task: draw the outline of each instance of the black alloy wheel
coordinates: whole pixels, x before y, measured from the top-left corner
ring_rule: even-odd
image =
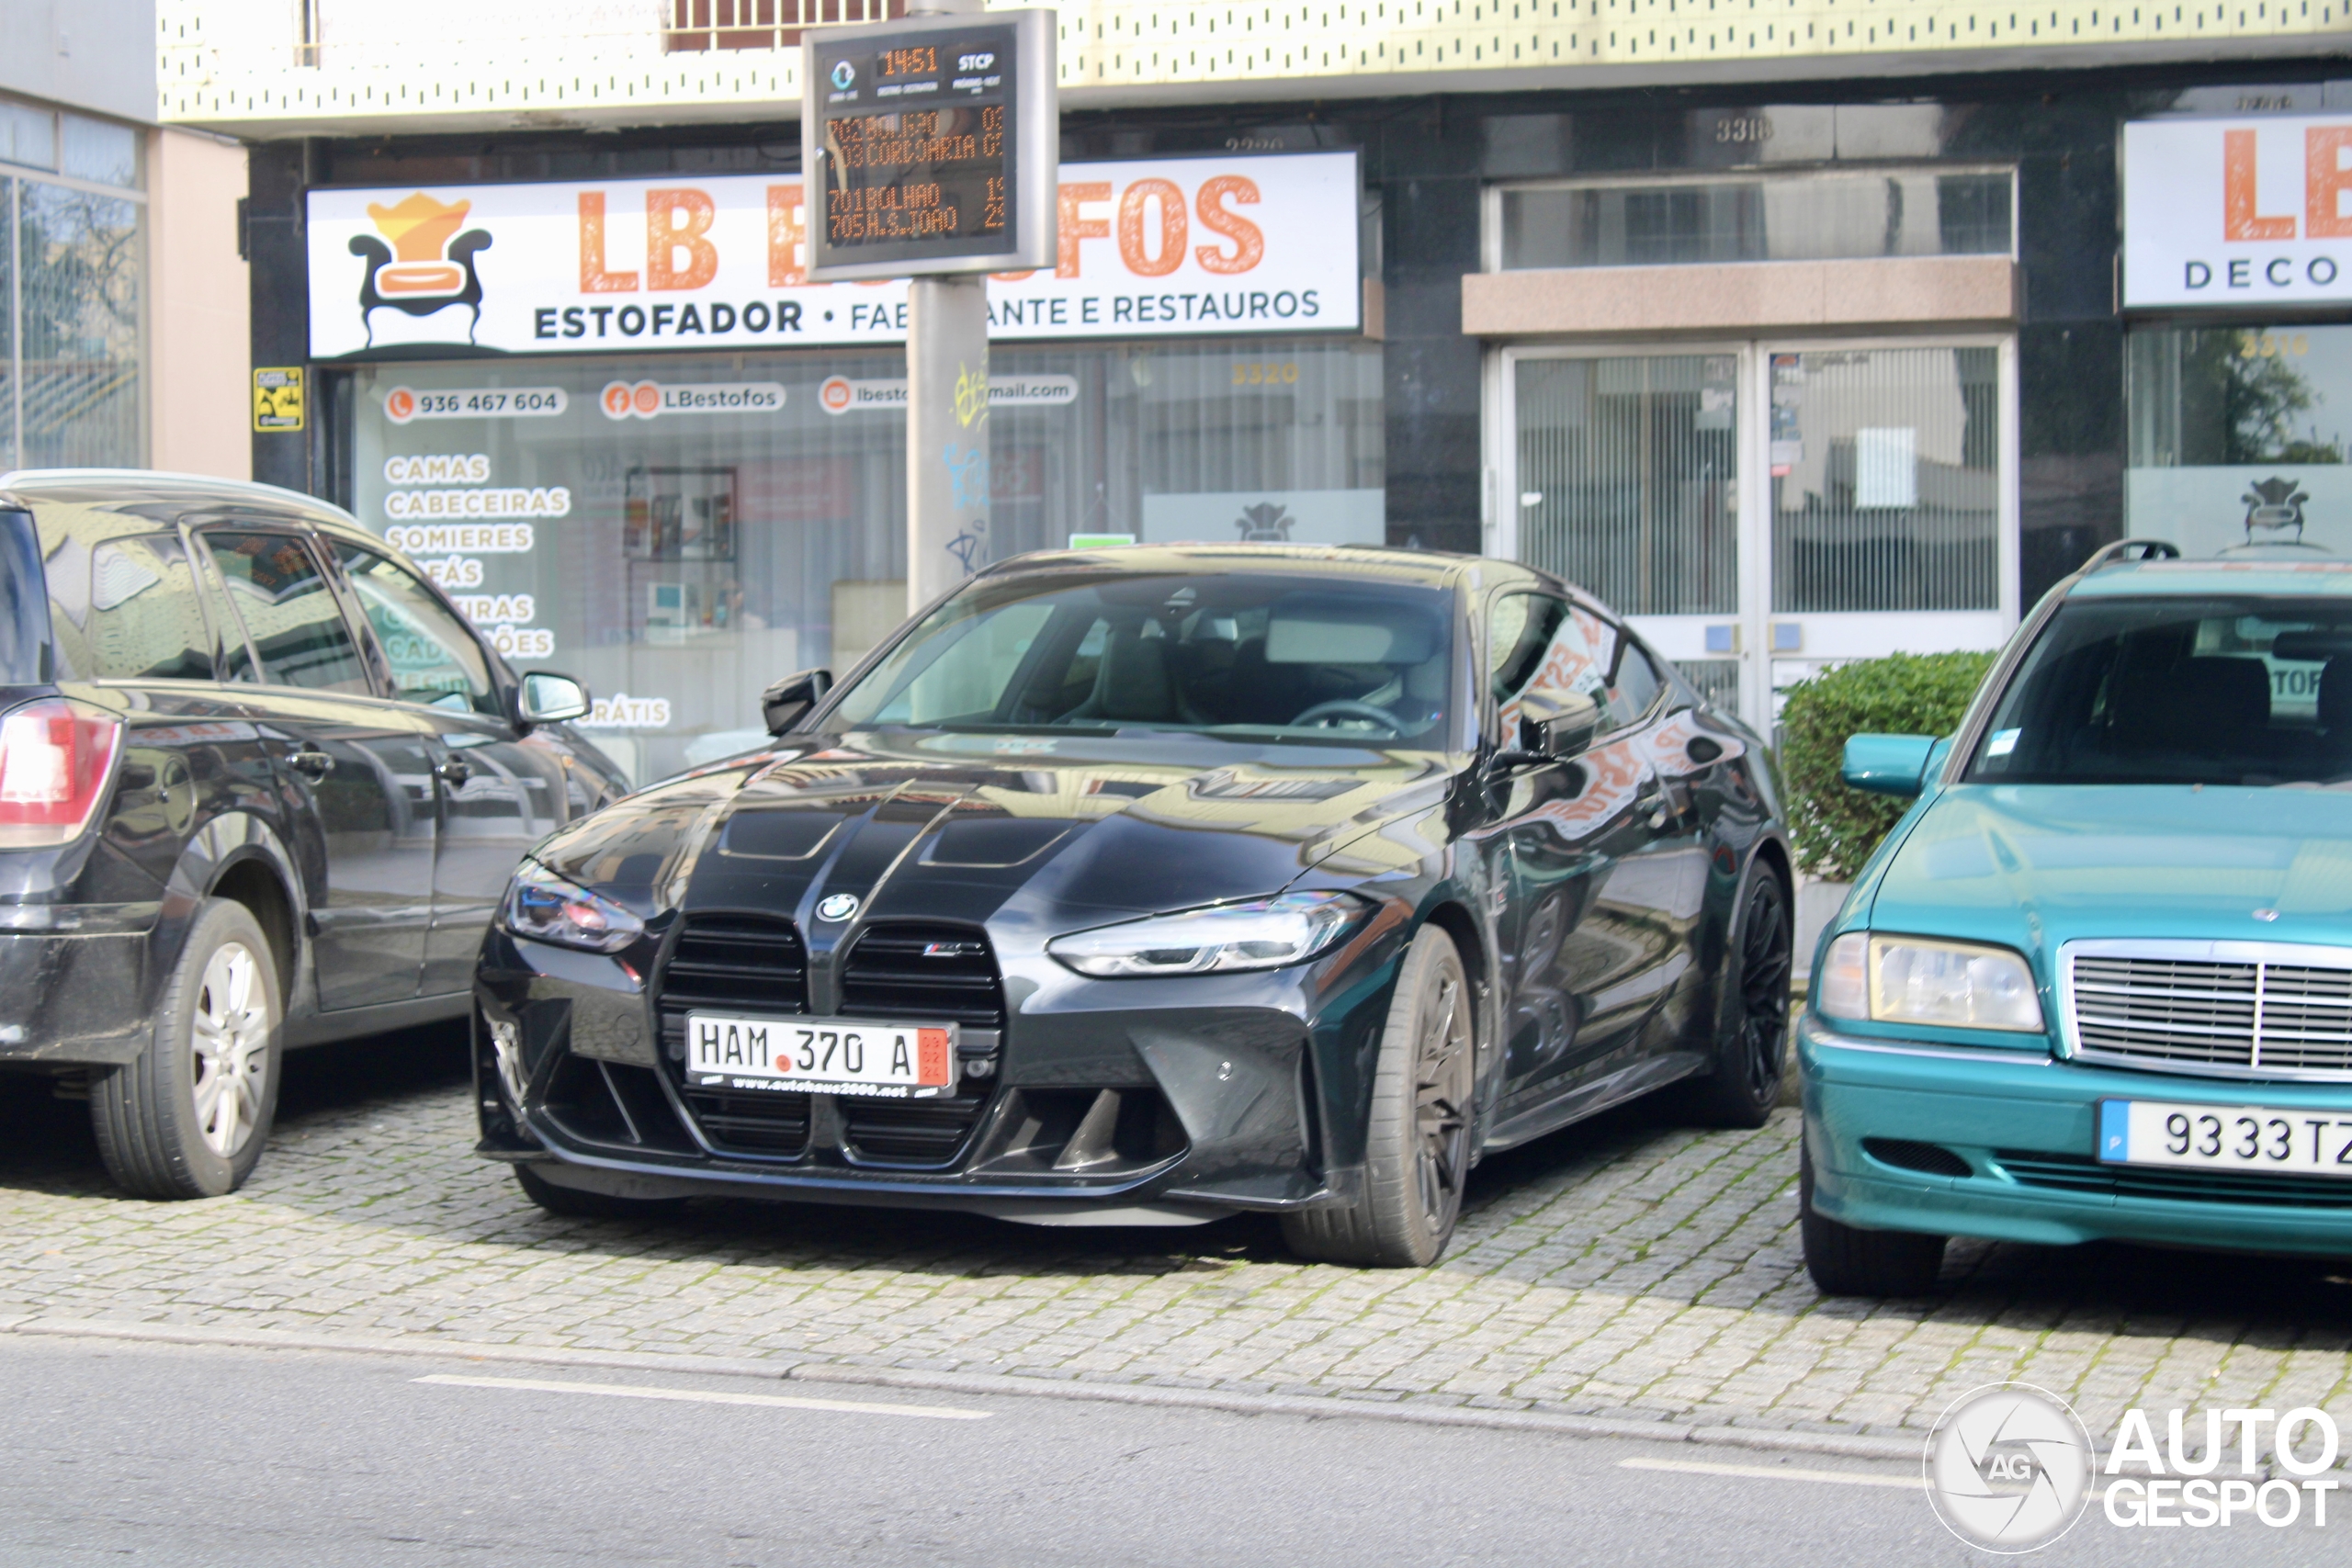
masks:
[[[1476,1061],[1471,995],[1458,951],[1444,931],[1427,925],[1417,934],[1403,961],[1380,1046],[1367,1121],[1364,1190],[1351,1206],[1286,1213],[1281,1219],[1285,1240],[1294,1252],[1308,1258],[1379,1267],[1427,1267],[1442,1255],[1458,1218],[1470,1163]]]
[[[1725,957],[1715,1069],[1685,1083],[1685,1098],[1690,1116],[1706,1125],[1750,1129],[1762,1126],[1779,1101],[1785,1069],[1793,946],[1792,920],[1788,896],[1777,873],[1760,863],[1752,872]]]

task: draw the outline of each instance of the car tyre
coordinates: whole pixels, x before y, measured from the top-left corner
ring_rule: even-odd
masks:
[[[685,1199],[635,1199],[590,1191],[549,1181],[526,1164],[514,1167],[516,1182],[526,1198],[547,1213],[559,1217],[606,1220],[648,1220],[673,1215],[684,1207]]]
[[[1800,1231],[1805,1266],[1816,1288],[1828,1296],[1917,1297],[1935,1292],[1946,1247],[1944,1236],[1896,1231],[1869,1230],[1849,1226],[1815,1213],[1812,1201],[1814,1180],[1808,1153],[1800,1152]]]
[[[1424,925],[1407,950],[1380,1041],[1368,1121],[1364,1185],[1357,1201],[1348,1207],[1284,1213],[1282,1222],[1285,1242],[1295,1253],[1310,1259],[1377,1267],[1427,1267],[1442,1255],[1457,1219],[1469,1163],[1475,1050],[1470,992],[1459,952],[1443,930]]]
[[[267,1141],[277,1102],[280,1072],[282,1005],[273,948],[251,910],[234,901],[209,898],[199,906],[164,986],[151,1039],[135,1061],[93,1077],[90,1098],[93,1125],[101,1157],[116,1184],[135,1196],[166,1200],[216,1197],[237,1190],[251,1174]]]
[[[1714,1066],[1680,1085],[1681,1108],[1688,1119],[1704,1126],[1746,1129],[1762,1128],[1780,1101],[1786,1066],[1794,923],[1787,892],[1776,872],[1760,863],[1752,871],[1727,942],[1720,986]]]

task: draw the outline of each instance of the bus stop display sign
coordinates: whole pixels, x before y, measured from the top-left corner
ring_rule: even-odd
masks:
[[[1012,270],[1052,265],[1057,149],[1051,12],[1025,11],[924,17],[885,24],[811,29],[804,35],[807,95],[802,125],[812,281]]]

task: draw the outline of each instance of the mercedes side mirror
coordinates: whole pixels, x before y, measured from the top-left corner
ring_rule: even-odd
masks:
[[[1860,734],[1850,737],[1844,747],[1841,773],[1844,784],[1854,789],[1902,797],[1915,797],[1922,793],[1924,778],[1938,740],[1928,736]]]
[[[766,688],[762,696],[763,719],[771,735],[782,735],[819,703],[833,685],[831,672],[826,669],[809,669],[788,675]]]
[[[1527,692],[1521,701],[1521,749],[1554,759],[1572,758],[1586,750],[1601,726],[1602,711],[1597,701],[1587,694],[1567,690],[1539,688]]]
[[[514,700],[515,718],[524,728],[585,717],[593,707],[590,693],[582,683],[572,677],[548,671],[532,671],[521,675]]]

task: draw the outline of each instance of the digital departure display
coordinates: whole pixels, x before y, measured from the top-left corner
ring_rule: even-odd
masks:
[[[877,49],[825,44],[814,52],[821,76],[819,153],[822,160],[821,209],[808,214],[830,254],[842,260],[908,261],[998,254],[1009,249],[1016,222],[1013,150],[1006,121],[1014,101],[1014,35],[1010,28],[978,27],[938,35],[937,40]]]

